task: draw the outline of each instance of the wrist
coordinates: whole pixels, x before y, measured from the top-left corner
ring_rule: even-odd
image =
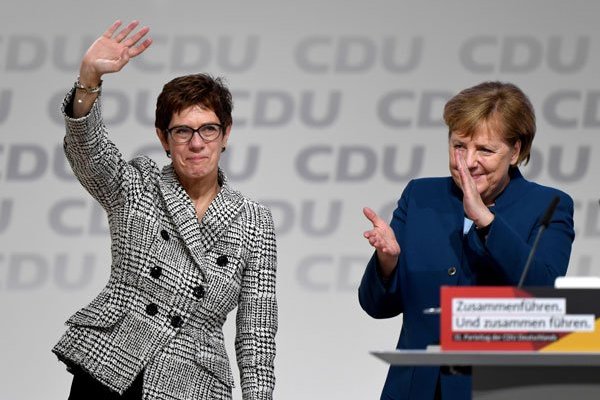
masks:
[[[475,231],[479,238],[485,243],[489,234],[491,228],[492,222],[491,222],[486,225],[482,226],[475,226]]]
[[[394,256],[381,254],[377,251],[377,256],[379,269],[379,273],[383,279],[389,279],[395,269],[398,262],[399,256]]]
[[[489,222],[483,222],[475,223],[475,228],[478,230],[489,229],[493,221],[493,217]]]
[[[473,221],[477,229],[481,229],[485,227],[489,227],[489,226],[493,221],[495,219],[495,215],[489,209],[485,209],[486,212],[478,218],[474,218]]]
[[[95,94],[101,92],[102,80],[100,80],[95,84],[89,84],[86,82],[82,82],[82,81],[79,76],[74,84],[74,89],[83,91],[88,94]]]
[[[102,81],[102,75],[104,74],[99,74],[94,67],[89,63],[83,62],[80,66],[78,77],[79,82],[81,82],[84,86],[91,87],[95,87],[99,85]]]

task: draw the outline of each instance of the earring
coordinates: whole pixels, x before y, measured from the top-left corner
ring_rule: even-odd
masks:
[[[225,152],[226,148],[224,145],[221,150],[222,153]]]
[[[171,158],[171,154],[169,150],[167,150],[165,151],[168,158]]]

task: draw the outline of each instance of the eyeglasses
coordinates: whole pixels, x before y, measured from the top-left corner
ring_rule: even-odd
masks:
[[[218,124],[205,124],[196,129],[194,129],[188,126],[182,125],[166,129],[166,132],[171,135],[172,139],[177,143],[182,144],[188,143],[192,138],[196,131],[204,142],[209,142],[213,141],[219,137],[223,131],[222,125]]]

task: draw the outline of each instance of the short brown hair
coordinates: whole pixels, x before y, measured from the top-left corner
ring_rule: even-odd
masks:
[[[496,122],[505,141],[513,146],[517,141],[521,141],[521,150],[516,165],[527,164],[530,158],[530,152],[536,129],[535,115],[533,107],[527,96],[514,84],[495,81],[493,82],[484,82],[472,87],[463,90],[447,102],[444,109],[444,119],[449,129],[449,134],[456,132],[469,136],[473,134],[481,122]]]
[[[162,91],[157,98],[155,117],[155,127],[164,132],[168,129],[171,119],[174,114],[194,105],[201,105],[207,109],[212,110],[219,119],[221,125],[228,128],[232,123],[232,117],[231,115],[233,107],[232,96],[229,90],[224,83],[222,78],[214,78],[208,74],[198,73],[175,78],[165,84]]]

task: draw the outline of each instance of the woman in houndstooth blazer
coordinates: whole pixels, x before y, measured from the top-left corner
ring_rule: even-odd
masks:
[[[231,128],[231,94],[220,80],[201,74],[179,77],[166,84],[158,98],[155,123],[157,135],[172,163],[161,170],[148,157],[142,156],[126,162],[108,137],[102,118],[99,98],[102,75],[122,70],[129,60],[145,51],[152,42],[147,36],[148,28],[137,29],[138,22],[134,21],[119,31],[121,23],[117,21],[89,48],[82,60],[79,79],[62,104],[66,122],[65,153],[79,181],[107,212],[110,227],[112,262],[109,282],[95,299],[68,319],[66,332],[52,350],[74,375],[69,399],[231,399],[233,378],[225,348],[222,328],[228,313],[237,307],[235,346],[244,399],[271,399],[275,381],[274,374],[275,338],[277,327],[277,307],[275,295],[276,247],[272,216],[267,208],[246,198],[231,188],[219,166],[220,153],[225,149]]]

